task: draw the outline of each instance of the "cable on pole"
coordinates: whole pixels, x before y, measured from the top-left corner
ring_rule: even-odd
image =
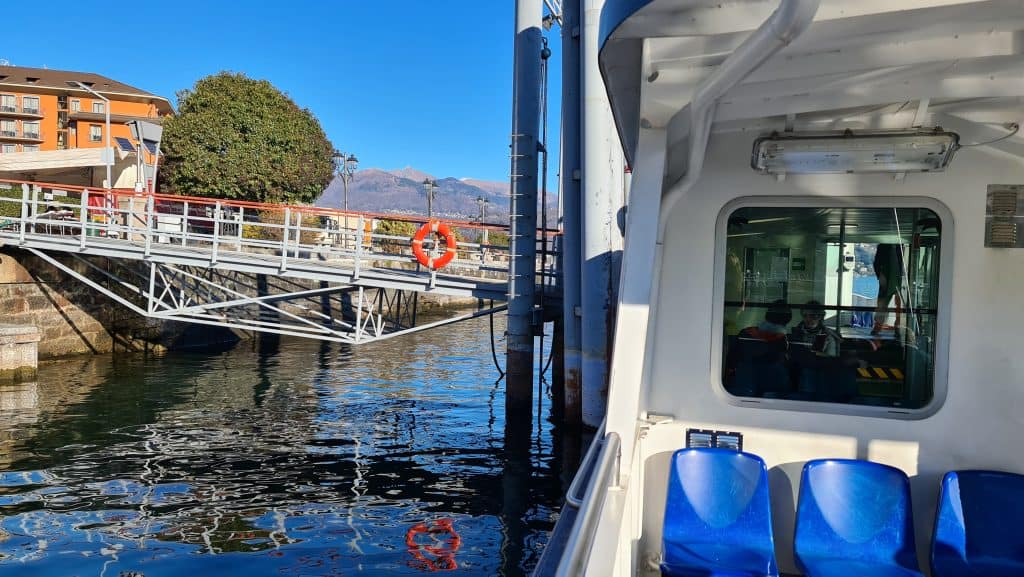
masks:
[[[494,320],[494,314],[489,315],[490,333],[490,341],[492,357],[495,367],[500,375],[499,380],[505,376],[505,372],[501,367],[497,358],[495,341]],[[493,298],[490,302],[491,308],[493,308]]]

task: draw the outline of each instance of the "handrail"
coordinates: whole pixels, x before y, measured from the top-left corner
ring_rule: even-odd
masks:
[[[739,84],[778,51],[787,46],[810,26],[819,7],[820,0],[781,0],[776,10],[727,57],[710,76],[699,83],[689,105],[676,113],[669,126],[685,120],[689,120],[689,144],[686,173],[683,177],[668,187],[662,198],[658,224],[657,240],[659,244],[663,241],[669,216],[673,208],[698,180],[702,171],[717,101],[730,89]]]
[[[415,262],[409,237],[368,230],[371,220],[364,215],[347,213],[340,219],[317,218],[324,208],[265,205],[259,219],[249,220],[254,209],[241,207],[229,211],[232,201],[172,196],[49,184],[21,183],[20,189],[0,190],[0,209],[14,204],[20,214],[5,220],[3,235],[10,235],[14,229],[19,243],[48,241],[63,237],[62,246],[70,246],[68,237],[77,237],[76,251],[102,244],[109,250],[117,243],[126,248],[136,242],[147,258],[155,251],[201,249],[212,266],[243,253],[280,257],[280,271],[336,259],[348,261],[357,275],[372,270],[403,268]],[[489,273],[507,273],[507,247],[475,242],[458,242],[455,262],[442,274],[493,280]],[[20,182],[1,178],[0,184]],[[433,247],[437,242],[431,237],[426,243]]]
[[[621,442],[619,435],[615,431],[607,434],[603,440],[599,460],[590,484],[585,494],[578,518],[567,540],[565,548],[567,554],[562,557],[556,572],[556,577],[577,577],[583,573],[585,558],[592,547],[600,515],[613,473],[617,473]],[[613,482],[618,485],[617,474]]]
[[[592,440],[568,489],[565,498],[567,505],[579,509],[583,501],[583,496],[577,497],[576,495],[579,491],[579,485],[582,484],[583,479],[588,477],[587,471],[592,467],[592,462],[598,454],[597,448],[603,444],[604,438],[605,423],[603,420]]]
[[[94,187],[48,183],[28,180],[0,179],[0,183],[32,186],[78,192],[107,193],[116,196],[153,197],[156,201],[183,202],[212,206],[219,201],[222,207],[253,209],[265,211],[282,211],[286,208],[320,216],[349,217],[355,218],[361,216],[377,219],[416,223],[424,223],[427,219],[424,215],[345,211],[340,209],[307,205],[266,203],[229,199],[221,199],[161,193],[137,192],[131,189]],[[445,223],[457,228],[505,232],[509,229],[508,225],[496,224],[444,218]],[[537,228],[538,233],[549,237],[558,236],[562,232],[541,226]]]

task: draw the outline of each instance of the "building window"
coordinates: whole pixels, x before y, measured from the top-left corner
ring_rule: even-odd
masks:
[[[22,123],[22,133],[24,138],[36,139],[40,139],[40,123],[37,121],[29,122],[27,121]]]
[[[105,113],[105,102],[92,102],[92,113]]]
[[[12,120],[0,120],[0,136],[7,137],[17,137],[17,131],[16,122]]]
[[[79,112],[81,109],[81,101],[78,99],[71,99],[70,104],[70,112]]]
[[[32,96],[24,96],[22,100],[23,106],[23,110],[25,113],[38,114],[40,110],[39,103],[39,98]]]
[[[25,152],[38,152],[40,148],[39,145],[23,145],[22,147],[22,151]]]
[[[921,410],[934,396],[940,251],[942,223],[934,211],[924,208],[894,208],[746,207],[735,210],[728,216],[725,249],[722,379],[725,390],[737,397],[805,401]]]
[[[13,144],[2,144],[0,150],[4,153],[13,153],[17,152],[17,145]]]
[[[17,112],[16,101],[16,97],[13,95],[4,94],[0,96],[0,111],[5,112]]]
[[[103,137],[102,131],[102,127],[98,125],[90,125],[89,130],[89,140],[92,142],[100,142]]]

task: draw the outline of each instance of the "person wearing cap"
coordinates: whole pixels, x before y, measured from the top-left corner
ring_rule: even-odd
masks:
[[[841,336],[834,330],[824,325],[825,307],[819,302],[811,299],[801,309],[802,320],[789,332],[789,340],[791,344],[791,366],[796,383],[798,394],[810,400],[838,402],[843,402],[855,393],[856,385],[851,382],[852,372],[846,361],[852,359],[840,359]]]
[[[792,328],[788,340],[795,345],[803,345],[818,356],[835,357],[839,356],[839,349],[841,338],[839,334],[833,329],[826,327],[823,323],[825,311],[824,306],[816,300],[810,300],[801,309],[802,321]]]

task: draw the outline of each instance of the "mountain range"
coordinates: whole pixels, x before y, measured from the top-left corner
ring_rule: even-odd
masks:
[[[448,177],[439,178],[411,167],[397,170],[370,168],[354,172],[348,186],[349,209],[355,211],[391,214],[427,215],[427,202],[423,181],[427,179],[436,181],[437,187],[433,203],[433,214],[438,217],[456,220],[478,220],[480,209],[477,199],[482,198],[487,201],[485,208],[485,222],[495,224],[508,224],[510,183]],[[316,202],[316,206],[340,208],[344,205],[344,185],[341,179],[336,177]],[[548,224],[553,227],[557,219],[557,195],[548,190]]]

